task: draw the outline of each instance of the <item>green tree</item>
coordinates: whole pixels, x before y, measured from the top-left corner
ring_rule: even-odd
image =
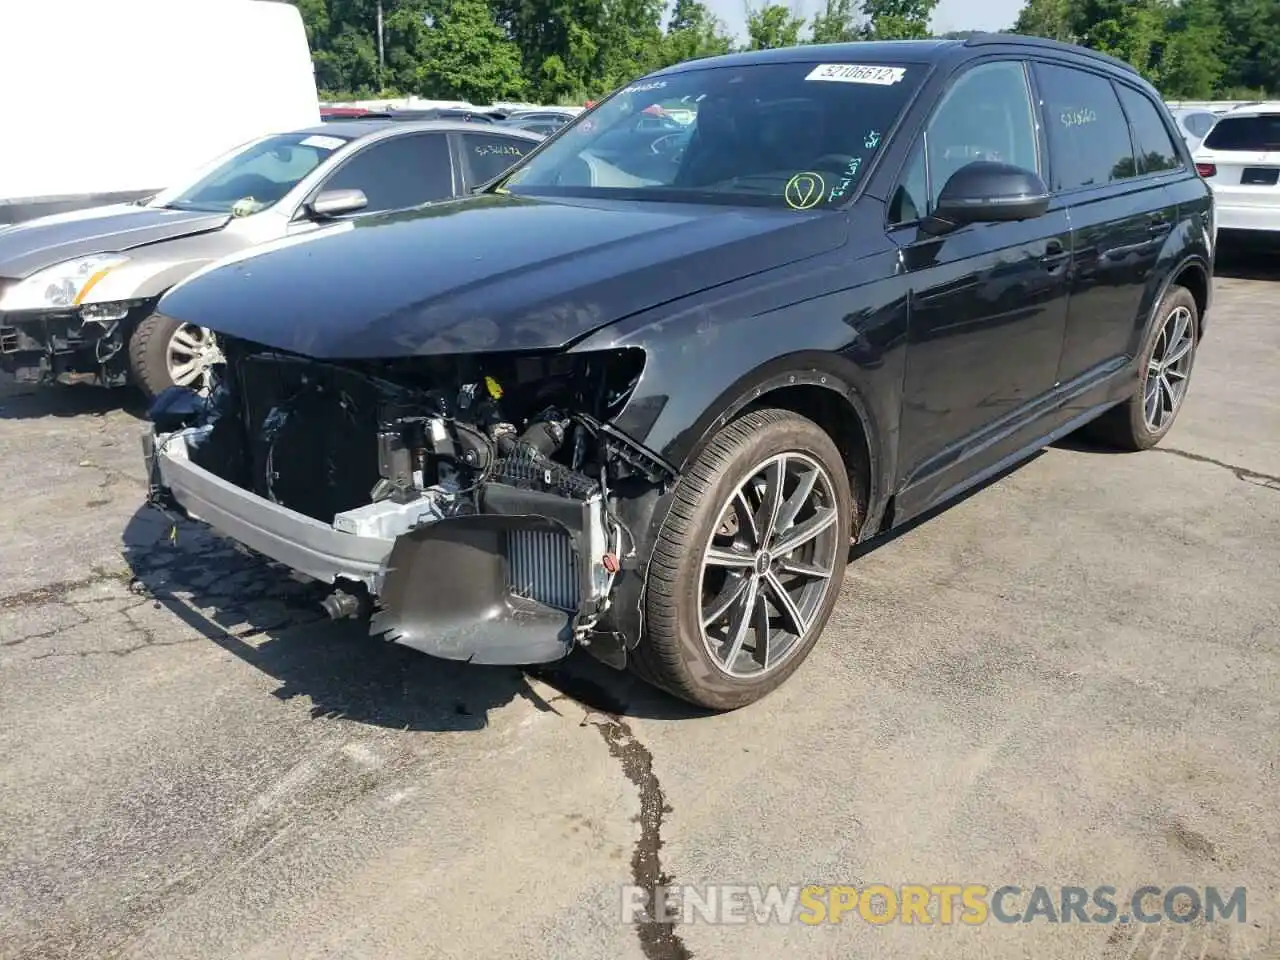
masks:
[[[663,64],[663,33],[661,25],[666,0],[606,0],[599,31],[600,56],[596,66],[597,78],[595,85],[601,92],[607,92]]]
[[[601,48],[594,36],[603,33],[604,0],[498,0],[497,15],[520,50],[530,97],[545,102],[579,102],[591,94],[598,95],[598,64]]]
[[[859,23],[858,7],[855,0],[826,0],[824,9],[813,16],[812,29],[812,43],[829,43],[846,42],[860,39],[864,33]]]
[[[877,40],[916,39],[930,37],[930,22],[939,0],[863,0],[862,11],[867,21],[866,38]]]
[[[1041,37],[1068,42],[1073,42],[1073,0],[1028,0],[1021,12],[1013,28],[1014,32],[1021,35]]]
[[[747,28],[749,46],[750,50],[772,49],[797,45],[799,41],[799,35],[805,24],[805,18],[780,4],[768,4],[760,8],[748,9]]]
[[[1074,31],[1089,47],[1127,61],[1155,84],[1160,80],[1160,59],[1166,39],[1167,11],[1163,0],[1086,0],[1078,10]]]
[[[1226,66],[1222,56],[1225,38],[1220,13],[1212,0],[1184,0],[1171,8],[1167,19],[1159,75],[1161,90],[1168,97],[1178,99],[1204,99],[1213,97],[1221,82]]]
[[[1280,4],[1273,0],[1215,0],[1224,32],[1223,55],[1224,69],[1220,84],[1223,90],[1280,91]]]
[[[415,56],[413,89],[424,95],[441,99],[457,99],[482,104],[522,96],[524,85],[519,50],[497,23],[486,0],[436,0],[426,15],[419,41],[413,48]]]
[[[728,53],[733,48],[732,38],[728,35],[722,22],[714,16],[706,5],[696,0],[676,0],[663,40],[661,59],[661,65],[665,66],[689,60]]]

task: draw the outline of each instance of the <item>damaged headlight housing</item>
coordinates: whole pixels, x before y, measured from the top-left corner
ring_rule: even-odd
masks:
[[[67,310],[77,308],[84,302],[96,285],[110,273],[128,262],[128,258],[118,254],[98,254],[67,261],[38,272],[11,287],[0,300],[0,310],[11,311]]]

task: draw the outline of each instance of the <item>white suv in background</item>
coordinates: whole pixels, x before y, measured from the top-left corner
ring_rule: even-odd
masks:
[[[1197,170],[1214,190],[1217,228],[1221,230],[1270,233],[1280,239],[1280,102],[1252,104],[1234,109],[1220,118],[1193,155]]]

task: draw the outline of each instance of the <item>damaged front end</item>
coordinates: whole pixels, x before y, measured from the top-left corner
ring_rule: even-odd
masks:
[[[608,424],[630,397],[644,367],[644,353],[636,348],[592,353],[504,354],[335,363],[318,361],[227,338],[224,377],[206,400],[178,387],[159,395],[151,411],[152,427],[144,439],[154,502],[198,519],[254,550],[334,588],[324,604],[331,617],[369,616],[371,632],[438,657],[492,664],[526,664],[556,660],[606,634],[619,644],[608,619],[618,579],[635,566],[635,542],[618,506],[657,497],[675,477],[671,467]]]
[[[139,320],[146,316],[155,301],[129,300],[102,304],[93,304],[63,311],[27,312],[0,312],[0,368],[13,375],[18,382],[33,383],[85,380],[108,386],[122,386],[128,382],[129,370],[126,347],[129,335]]]

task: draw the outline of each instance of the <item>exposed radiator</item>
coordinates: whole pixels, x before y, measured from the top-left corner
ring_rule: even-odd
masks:
[[[507,550],[509,573],[509,587],[515,594],[567,612],[576,612],[580,599],[580,567],[569,536],[561,533],[538,531],[509,531],[507,535]]]

